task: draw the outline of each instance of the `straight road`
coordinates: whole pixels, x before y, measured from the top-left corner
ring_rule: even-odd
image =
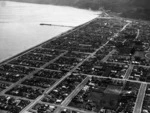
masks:
[[[145,92],[147,87],[147,84],[146,83],[142,83],[140,87],[139,91],[135,105],[133,113],[141,113],[142,109],[143,101],[145,96]]]
[[[138,39],[140,32],[140,30],[138,29],[136,38],[134,39]]]
[[[131,64],[130,64],[128,69],[127,70],[125,74],[124,79],[128,79],[132,72],[134,66]]]
[[[61,104],[63,107],[68,105],[72,99],[76,96],[85,85],[88,81],[89,79],[89,77],[86,77],[76,88],[63,102]],[[56,109],[55,113],[60,113],[61,109],[59,108],[57,109]]]
[[[112,50],[111,52],[102,59],[102,62],[107,62],[108,58],[113,54],[117,51],[116,50]]]

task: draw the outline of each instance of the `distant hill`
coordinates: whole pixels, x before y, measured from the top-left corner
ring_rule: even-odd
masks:
[[[150,20],[150,0],[9,0],[9,1],[26,2],[42,4],[49,4],[60,5],[64,5],[76,7],[90,9],[94,10],[98,10],[100,7],[104,7],[104,9],[109,10],[113,11],[111,12],[116,12],[121,14],[121,16],[132,18],[148,20]],[[0,0],[1,1],[3,0]]]

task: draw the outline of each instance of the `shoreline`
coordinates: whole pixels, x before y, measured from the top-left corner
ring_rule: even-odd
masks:
[[[89,22],[86,22],[80,25],[75,27],[70,30],[63,32],[53,37],[52,38],[45,41],[37,45],[30,48],[15,55],[9,58],[5,59],[1,61],[0,60],[0,65],[4,64],[4,63],[8,62],[13,59],[20,56],[21,55],[31,51],[35,48],[43,45],[48,42],[52,41],[60,37],[61,36],[65,35],[72,32],[77,30],[83,27],[93,21],[97,19],[99,17],[97,17],[93,19],[88,21]]]
[[[112,10],[110,11],[114,13],[118,13],[122,14],[120,16],[125,18],[126,17],[132,19],[137,19],[137,20],[139,19],[147,21],[150,21],[150,19],[148,15],[150,14],[150,9],[146,4],[144,5],[140,5],[138,4],[137,6],[137,2],[135,2],[131,4],[130,3],[130,2],[125,3],[119,2],[121,3],[115,6],[114,4],[109,4],[109,2],[106,2],[104,6],[102,1],[98,6],[96,0],[95,2],[91,2],[91,4],[87,6],[86,7],[86,3],[83,3],[81,6],[73,2],[72,2],[68,4],[68,2],[67,1],[60,3],[62,2],[58,2],[58,3],[53,1],[53,0],[52,1],[44,0],[46,1],[42,0],[44,1],[41,0],[37,2],[36,0],[28,1],[30,0],[20,0],[22,1],[16,0],[8,0],[6,1],[10,1],[14,2],[13,1],[17,2],[37,4],[45,5],[49,5],[62,6],[74,8],[89,10],[94,11],[100,11],[98,10],[102,8],[102,7],[106,10]],[[141,3],[143,3],[142,0],[141,1]],[[92,6],[93,4],[94,6],[94,7]],[[119,6],[121,5],[122,7]],[[147,3],[149,3],[148,1]],[[142,9],[142,13],[141,11]],[[127,10],[124,10],[125,9]]]
[[[46,26],[42,27],[38,24],[42,23],[46,23],[50,24],[74,26],[76,27],[85,23],[92,19],[97,17],[98,16],[94,13],[96,12],[91,12],[87,10],[82,10],[69,7],[58,7],[53,5],[45,6],[47,5],[42,5],[17,2],[9,1],[4,2],[6,3],[4,7],[0,6],[1,12],[1,16],[0,20],[1,20],[0,24],[1,24],[0,30],[1,37],[2,37],[0,41],[1,47],[0,49],[1,53],[0,57],[0,62],[2,62],[18,54],[46,41],[54,37],[64,33],[73,28],[67,28],[69,27],[64,28],[57,26],[50,26],[52,27]],[[77,12],[79,13],[75,14],[73,14]],[[2,2],[1,0],[0,3]]]

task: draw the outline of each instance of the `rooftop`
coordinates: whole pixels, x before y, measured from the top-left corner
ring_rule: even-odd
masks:
[[[124,113],[148,113],[150,112],[148,99],[150,99],[149,91],[150,83],[150,79],[149,75],[150,71],[150,59],[148,58],[150,53],[150,24],[140,21],[114,17],[98,17],[89,22],[75,28],[61,35],[28,50],[5,61],[0,64],[0,112],[19,113],[113,113],[117,112]],[[140,39],[141,43],[138,43]]]

